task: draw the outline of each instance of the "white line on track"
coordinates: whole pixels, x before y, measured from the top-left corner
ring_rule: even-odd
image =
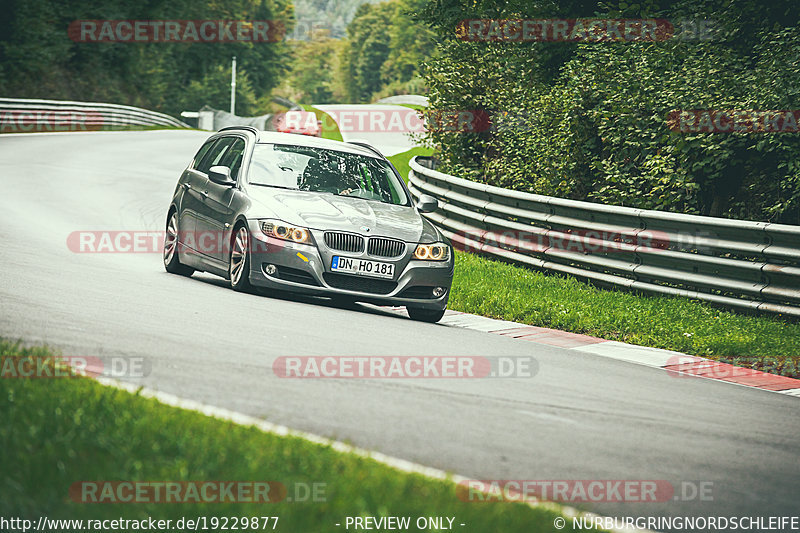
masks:
[[[99,383],[145,397],[154,399],[165,405],[197,412],[208,416],[246,426],[253,426],[265,432],[283,436],[290,436],[300,438],[316,444],[327,446],[341,453],[349,453],[373,460],[402,472],[418,474],[437,480],[452,481],[455,485],[466,482],[470,479],[456,474],[449,474],[441,470],[377,452],[371,451],[310,433],[291,429],[286,426],[274,424],[264,420],[226,409],[205,404],[192,400],[186,399],[167,393],[107,378],[97,377]],[[551,502],[536,502],[526,501],[532,507],[551,510],[569,519],[582,517],[588,521],[603,517],[594,513],[580,511],[574,508]],[[615,533],[652,533],[645,529],[629,528],[615,529],[606,530]]]

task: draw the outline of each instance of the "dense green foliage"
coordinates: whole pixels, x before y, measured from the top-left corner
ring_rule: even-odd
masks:
[[[394,94],[429,94],[434,110],[487,110],[495,115],[497,128],[474,133],[437,129],[427,137],[446,171],[505,187],[570,198],[664,210],[800,224],[800,135],[767,133],[682,133],[669,129],[670,112],[683,109],[764,110],[800,110],[800,7],[792,0],[761,3],[750,0],[649,0],[638,3],[567,0],[533,3],[523,0],[394,0],[375,4],[373,0],[304,0],[293,7],[287,0],[173,1],[155,0],[139,4],[111,1],[10,0],[0,24],[0,96],[113,101],[176,114],[206,105],[227,110],[231,56],[238,56],[237,114],[246,115],[268,113],[272,93],[303,103],[363,103]],[[119,43],[115,44],[76,43],[67,36],[69,22],[82,19],[263,19],[284,21],[291,36],[295,17],[301,30],[315,28],[306,41],[254,44]],[[685,33],[687,20],[709,26],[707,34],[683,34],[658,42],[470,42],[457,39],[456,29],[461,20],[477,18],[574,18],[578,17],[666,18]],[[347,37],[338,39],[345,24]]]
[[[311,40],[314,30],[326,30],[331,37],[335,39],[345,38],[347,25],[353,18],[358,7],[365,3],[376,3],[381,0],[295,0],[294,6],[297,25],[293,37],[300,40]]]
[[[10,0],[4,4],[4,15],[0,19],[0,95],[7,97],[28,97],[98,101],[135,105],[176,115],[185,110],[195,110],[206,105],[227,110],[230,91],[230,67],[232,55],[238,59],[237,114],[258,114],[257,100],[268,97],[271,90],[277,84],[288,61],[286,44],[282,42],[252,43],[85,43],[72,41],[68,34],[69,24],[76,20],[259,20],[282,21],[287,29],[291,29],[293,18],[292,7],[288,0],[229,0],[225,2],[186,0],[131,2],[120,0],[63,1],[59,0]]]
[[[800,75],[800,9],[794,0],[777,0],[767,4],[746,0],[696,0],[608,4],[597,2],[554,2],[430,0],[423,16],[441,38],[439,55],[427,62],[424,74],[434,109],[485,110],[507,113],[506,127],[475,133],[441,130],[432,132],[428,140],[439,153],[444,170],[497,185],[544,194],[644,208],[800,224],[800,135],[793,133],[681,133],[670,130],[667,119],[671,111],[685,109],[758,110],[799,110],[800,89],[795,81]],[[459,21],[476,18],[546,18],[550,17],[665,18],[675,22],[676,31],[687,31],[683,20],[704,21],[711,30],[704,35],[683,33],[665,41],[615,43],[469,42],[455,38]]]
[[[135,4],[119,0],[82,2],[51,0],[10,0],[0,23],[0,93],[3,97],[65,99],[129,104],[177,115],[183,110],[196,110],[205,105],[227,110],[229,102],[231,57],[237,56],[237,114],[245,116],[269,113],[271,95],[283,96],[305,104],[337,102],[359,103],[394,94],[417,93],[425,90],[418,72],[419,64],[434,51],[433,31],[411,17],[426,0],[394,0],[377,4],[375,0],[306,0],[293,5],[287,0],[233,0],[228,2],[181,0],[172,1],[158,0]],[[70,23],[84,20],[104,21],[225,20],[267,20],[282,23],[286,39],[264,43],[119,42],[115,43],[74,42],[69,32]]]
[[[274,92],[293,101],[306,105],[328,103],[344,103],[342,99],[343,92],[343,83],[339,75],[341,52],[345,44],[345,40],[333,38],[328,29],[319,29],[311,32],[307,41],[296,40],[289,43],[291,50],[291,58],[287,74]]]
[[[415,19],[415,14],[424,4],[425,0],[394,0],[375,4],[361,4],[347,28],[347,38],[335,39],[335,35],[324,29],[312,33],[311,39],[306,42],[294,43],[291,70],[280,91],[304,104],[334,103],[368,103],[382,97],[398,94],[419,94],[425,91],[425,86],[419,75],[419,67],[422,61],[430,57],[435,49],[434,32]]]
[[[348,102],[368,102],[379,96],[419,92],[422,86],[417,77],[420,62],[431,54],[434,48],[433,33],[413,19],[414,14],[422,4],[422,0],[396,0],[375,5],[362,5],[347,30],[348,38],[342,53],[342,74],[345,81],[345,96]]]

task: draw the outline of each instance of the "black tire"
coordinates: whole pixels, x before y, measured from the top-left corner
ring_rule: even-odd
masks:
[[[179,234],[177,211],[172,211],[168,218],[166,228],[164,246],[162,257],[166,271],[170,273],[186,276],[191,276],[196,270],[181,263],[180,263],[178,251],[178,247],[180,246],[178,238]]]
[[[435,323],[439,321],[445,315],[445,310],[430,310],[411,307],[407,307],[407,311],[411,319],[424,322]]]
[[[229,258],[229,278],[232,289],[238,292],[252,292],[253,288],[249,281],[250,265],[250,236],[246,225],[240,224],[234,230],[232,237],[231,250]]]

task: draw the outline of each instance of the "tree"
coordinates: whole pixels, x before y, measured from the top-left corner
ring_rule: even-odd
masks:
[[[337,86],[334,73],[338,70],[338,61],[344,42],[330,37],[330,32],[326,30],[316,30],[311,36],[310,40],[293,43],[291,69],[287,75],[287,84],[280,89],[292,99],[302,104],[329,103],[335,95],[340,96],[341,89]]]
[[[0,54],[1,60],[0,92],[6,96],[105,101],[137,105],[177,115],[182,109],[183,93],[190,90],[201,92],[203,87],[212,92],[217,89],[215,77],[222,66],[229,65],[232,56],[237,56],[242,71],[246,73],[256,99],[267,95],[280,80],[288,62],[287,47],[283,42],[195,43],[176,42],[128,43],[96,43],[71,41],[67,30],[71,22],[79,20],[260,20],[281,21],[290,31],[293,23],[292,7],[288,0],[232,0],[222,3],[211,0],[157,0],[141,3],[131,3],[124,0],[9,0],[10,8],[0,24],[4,30],[0,35]]]
[[[800,91],[792,81],[800,72],[800,12],[791,0],[777,0],[768,6],[748,0],[687,0],[674,4],[664,1],[613,4],[557,1],[548,3],[431,0],[421,9],[422,18],[437,32],[440,53],[426,62],[423,71],[433,109],[486,110],[495,115],[495,129],[472,133],[432,130],[427,139],[438,151],[443,170],[501,186],[576,199],[701,214],[800,223],[800,137],[791,134],[674,132],[668,121],[671,111],[684,109],[771,110],[799,109]],[[663,18],[672,20],[680,33],[682,20],[712,22],[715,30],[708,40],[683,40],[684,33],[658,42],[588,43],[536,42],[470,42],[457,39],[455,30],[461,20],[476,18],[512,19],[550,17]]]

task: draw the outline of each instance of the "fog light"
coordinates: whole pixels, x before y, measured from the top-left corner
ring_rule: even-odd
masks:
[[[432,291],[433,296],[436,298],[442,297],[446,292],[446,289],[443,287],[435,287]]]
[[[267,264],[265,267],[265,271],[267,275],[273,276],[278,273],[276,272],[278,271],[277,267],[273,264]]]

